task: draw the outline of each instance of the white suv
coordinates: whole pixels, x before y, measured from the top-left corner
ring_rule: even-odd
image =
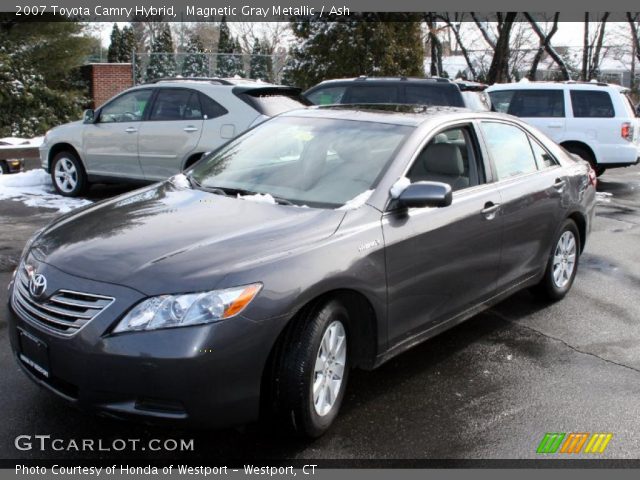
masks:
[[[494,110],[514,115],[537,127],[570,152],[578,155],[588,161],[599,176],[608,168],[625,167],[637,164],[640,159],[640,122],[635,109],[628,95],[629,90],[620,86],[594,82],[582,83],[569,81],[557,83],[551,82],[524,82],[493,85],[487,89]]]
[[[90,183],[100,183],[130,181],[155,181],[162,180],[191,166],[206,152],[214,150],[244,131],[279,113],[303,107],[309,104],[300,94],[299,89],[246,80],[224,79],[183,79],[162,80],[128,89],[107,102],[95,111],[85,111],[84,120],[59,126],[47,132],[39,153],[42,167],[51,174],[53,184],[59,193],[66,196],[76,196],[82,193]]]

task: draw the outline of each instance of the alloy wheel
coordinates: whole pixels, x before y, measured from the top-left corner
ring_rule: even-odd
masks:
[[[57,185],[63,192],[67,193],[71,192],[75,189],[78,182],[78,174],[77,169],[73,162],[68,157],[63,157],[56,163],[55,170],[55,180]]]
[[[322,417],[329,414],[336,402],[342,386],[346,362],[347,348],[346,333],[343,324],[337,320],[329,325],[323,336],[317,353],[313,376],[313,399],[315,412]]]
[[[570,281],[574,272],[576,263],[577,245],[576,239],[572,231],[565,231],[559,239],[554,251],[553,264],[553,281],[556,287],[561,288],[565,288]]]

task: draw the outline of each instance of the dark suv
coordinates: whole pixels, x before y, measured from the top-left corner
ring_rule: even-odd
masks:
[[[460,88],[449,79],[436,77],[429,78],[389,77],[373,77],[361,76],[356,78],[331,80],[323,81],[302,94],[312,103],[318,105],[341,104],[408,104],[437,106],[466,107]]]

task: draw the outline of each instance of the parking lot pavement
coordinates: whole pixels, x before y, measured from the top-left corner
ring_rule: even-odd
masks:
[[[214,459],[311,459],[536,458],[536,449],[545,432],[610,432],[614,435],[605,453],[597,458],[640,458],[640,251],[640,166],[608,172],[600,179],[600,198],[597,215],[573,290],[565,300],[552,305],[541,303],[527,292],[521,292],[496,307],[390,361],[374,372],[353,372],[342,412],[332,431],[315,442],[291,441],[264,427],[257,426],[221,431],[187,431],[153,428],[94,416],[78,411],[35,386],[18,369],[10,352],[7,335],[6,288],[0,290],[0,406],[3,427],[0,431],[0,454],[5,458],[101,458],[113,456],[148,458],[170,454],[139,451],[85,453],[17,451],[13,444],[17,434],[46,434],[65,439],[101,439],[108,444],[115,438],[194,438],[194,453],[172,452],[171,457]],[[0,201],[0,285],[6,285],[27,236],[55,216],[50,210],[29,208],[17,202]],[[92,194],[99,197],[119,192],[106,189]]]

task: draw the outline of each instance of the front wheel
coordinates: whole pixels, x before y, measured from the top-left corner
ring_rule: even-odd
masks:
[[[349,360],[348,313],[342,304],[334,299],[319,306],[302,313],[285,337],[277,367],[274,389],[274,403],[278,417],[288,430],[300,436],[317,438],[327,431],[337,416],[345,393],[349,370]]]
[[[88,183],[86,172],[81,162],[74,153],[64,151],[57,154],[54,158],[51,165],[51,175],[53,184],[58,193],[64,196],[73,197],[81,195],[86,190]]]
[[[554,246],[547,264],[544,275],[540,283],[536,286],[535,290],[550,300],[558,300],[564,297],[572,287],[577,271],[579,261],[580,249],[580,237],[576,224],[568,218],[564,223],[554,242]]]

